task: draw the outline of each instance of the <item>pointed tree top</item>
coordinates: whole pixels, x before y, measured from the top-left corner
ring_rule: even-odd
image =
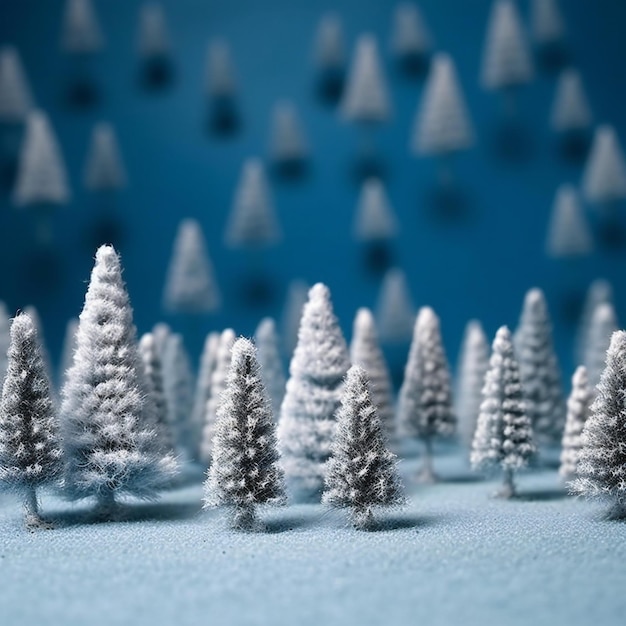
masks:
[[[533,0],[532,4],[531,21],[531,28],[534,40],[540,44],[547,44],[560,41],[563,37],[565,32],[565,28],[561,14],[556,0]]]
[[[113,190],[123,188],[126,184],[126,175],[115,132],[110,123],[100,122],[95,125],[92,134],[85,172],[85,186],[92,190]]]
[[[343,31],[341,19],[336,13],[328,13],[323,15],[320,21],[316,32],[314,50],[314,61],[321,70],[335,70],[342,69],[345,63],[345,52]]]
[[[354,324],[355,332],[357,328],[362,332],[370,332],[375,330],[375,322],[374,317],[371,310],[365,307],[360,307],[355,316]]]
[[[252,341],[244,337],[236,338],[231,350],[231,358],[233,363],[240,363],[248,359],[256,358],[256,349]]]
[[[66,52],[82,54],[97,52],[104,46],[104,39],[91,0],[67,0],[62,29],[62,47]]]
[[[272,111],[272,125],[271,146],[270,146],[272,158],[277,161],[304,160],[307,156],[309,151],[300,120],[293,102],[286,100],[279,100],[274,105]]]
[[[504,325],[499,328],[496,333],[493,346],[495,352],[496,347],[501,350],[506,347],[507,349],[510,345],[512,349],[512,336],[511,332],[508,327],[509,326]]]
[[[354,229],[355,237],[361,241],[384,240],[390,239],[397,235],[398,227],[397,221],[391,206],[383,183],[379,179],[371,178],[364,181],[360,192]]]
[[[207,50],[206,73],[207,87],[209,95],[213,97],[224,98],[233,98],[237,91],[237,81],[229,44],[225,39],[217,38],[210,41]]]
[[[140,10],[139,35],[138,46],[140,55],[145,58],[164,57],[169,56],[171,49],[171,44],[164,12],[160,3],[154,2],[145,2]]]
[[[592,114],[583,86],[580,72],[573,68],[567,68],[560,73],[551,112],[551,126],[555,131],[582,130],[589,128],[592,121]]]
[[[416,55],[421,55],[427,53],[433,47],[432,38],[417,4],[402,2],[396,5],[393,18],[393,29],[392,33],[391,46],[394,53],[399,56]]]
[[[25,121],[33,106],[31,91],[17,50],[12,46],[5,46],[0,49],[0,122],[15,123],[21,123]]]
[[[524,304],[523,308],[524,312],[538,314],[543,316],[547,314],[547,306],[544,293],[540,288],[532,288],[525,293]]]
[[[439,319],[437,315],[433,309],[429,306],[421,307],[418,313],[416,321],[416,328],[423,328],[428,327],[439,326]]]
[[[578,194],[572,185],[564,184],[558,188],[551,215],[546,246],[547,253],[553,257],[566,257],[587,255],[592,252],[593,245],[591,233],[578,198]]]
[[[596,129],[591,149],[585,167],[582,184],[584,195],[588,201],[599,203],[615,201],[626,197],[626,162],[617,136],[614,127],[609,125],[601,125]]]
[[[468,346],[475,346],[483,344],[486,336],[480,321],[475,319],[472,319],[467,323],[465,331],[465,335]]]

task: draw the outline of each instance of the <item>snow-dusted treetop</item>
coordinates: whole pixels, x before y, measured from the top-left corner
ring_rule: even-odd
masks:
[[[547,44],[557,42],[561,40],[565,33],[565,28],[561,14],[556,0],[533,0],[531,6],[531,29],[534,40],[540,44]]]
[[[341,70],[345,64],[345,48],[342,24],[340,17],[333,13],[328,13],[323,15],[319,23],[316,33],[314,47],[314,59],[317,66],[322,70]]]
[[[601,125],[596,129],[591,149],[586,164],[583,176],[582,185],[584,196],[588,201],[596,203],[605,203],[626,198],[626,164],[621,146],[613,126],[607,125]]]
[[[381,286],[376,309],[377,324],[382,341],[397,342],[408,341],[412,336],[415,317],[415,309],[410,295],[405,273],[400,268],[391,268],[385,275]]]
[[[443,154],[470,148],[474,142],[474,131],[456,73],[454,62],[448,54],[439,53],[433,59],[425,89],[415,120],[411,138],[411,150],[417,154]]]
[[[305,281],[297,279],[290,282],[286,298],[281,321],[284,353],[291,357],[297,343],[299,326],[303,308],[308,296],[309,286]]]
[[[237,91],[237,80],[231,54],[230,47],[227,41],[222,39],[215,39],[210,41],[207,49],[206,70],[206,82],[208,95],[215,98],[231,98],[235,96]]]
[[[64,50],[70,53],[85,54],[99,51],[103,47],[104,41],[100,26],[91,0],[67,0],[63,21],[61,45]]]
[[[421,12],[416,4],[406,2],[402,2],[396,6],[393,18],[393,26],[391,40],[391,46],[392,50],[397,56],[402,57],[427,54],[432,48],[432,38]]]
[[[291,101],[277,101],[274,106],[272,112],[272,124],[270,146],[270,151],[272,159],[278,162],[305,160],[308,156],[309,150],[307,141],[296,109]]]
[[[361,123],[377,123],[386,121],[391,116],[391,107],[390,96],[379,55],[377,42],[374,36],[366,33],[358,38],[341,104],[341,110],[344,117],[349,120]]]
[[[11,46],[5,46],[0,51],[0,122],[9,123],[21,123],[25,121],[33,106],[32,94],[17,50]]]
[[[580,74],[576,69],[570,68],[562,71],[559,77],[551,112],[551,127],[558,132],[574,130],[583,130],[589,128],[592,122],[592,113],[583,86]]]
[[[581,256],[590,254],[593,248],[593,243],[591,231],[586,219],[576,191],[572,185],[564,184],[558,188],[551,215],[546,246],[546,250],[549,256],[556,257],[562,257]]]
[[[28,116],[25,136],[21,148],[19,157],[17,178],[13,196],[14,203],[19,206],[25,206],[35,204],[65,204],[70,200],[70,193],[66,169],[58,143],[45,113],[38,111],[33,111]]]
[[[89,189],[98,191],[103,190],[113,190],[123,188],[127,181],[125,168],[122,159],[114,129],[110,124],[101,122],[94,127],[86,163],[84,178],[85,186]]]
[[[388,198],[384,185],[381,180],[372,178],[364,181],[361,189],[354,226],[354,234],[357,240],[364,241],[377,241],[391,239],[397,235],[398,229],[398,223]]]
[[[213,311],[221,306],[221,298],[200,225],[195,219],[185,219],[180,223],[167,275],[164,294],[164,305],[167,310],[177,313],[204,313]]]
[[[493,4],[489,19],[483,54],[481,81],[485,89],[498,89],[527,83],[531,81],[533,77],[532,59],[523,26],[515,4],[512,0],[495,0]]]
[[[165,57],[169,56],[171,49],[171,44],[165,16],[161,4],[154,2],[147,2],[140,8],[139,21],[138,48],[140,56],[146,58]]]

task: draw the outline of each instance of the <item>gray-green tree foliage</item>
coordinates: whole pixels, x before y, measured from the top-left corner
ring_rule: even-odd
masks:
[[[0,122],[11,124],[20,124],[26,121],[27,117],[33,106],[33,100],[30,87],[17,50],[11,46],[4,46],[0,51]]]
[[[104,46],[104,38],[91,0],[67,0],[63,19],[61,39],[62,49],[66,52],[74,54],[90,54],[98,51]]]
[[[558,79],[556,90],[552,106],[550,122],[552,129],[557,132],[579,131],[588,129],[591,125],[593,118],[579,71],[571,67],[562,71]]]
[[[257,356],[261,371],[263,382],[270,399],[274,417],[278,420],[281,405],[285,395],[286,379],[282,359],[280,353],[279,339],[275,322],[272,318],[264,318],[257,327],[254,338],[257,350]]]
[[[84,181],[86,188],[95,191],[104,191],[117,190],[126,186],[127,182],[126,172],[114,129],[109,123],[101,122],[96,124],[93,130],[84,173]]]
[[[397,469],[396,456],[388,449],[383,427],[371,394],[367,371],[355,364],[348,371],[339,408],[337,412],[337,423],[331,450],[331,455],[326,465],[325,484],[322,502],[333,507],[349,509],[352,520],[357,528],[366,529],[371,527],[373,520],[372,507],[401,505],[404,501],[403,487]]]
[[[286,500],[283,471],[279,463],[279,456],[270,400],[265,389],[253,342],[240,337],[232,347],[232,357],[225,388],[219,403],[213,448],[213,459],[205,485],[205,507],[216,506],[227,506],[233,508],[233,527],[248,531],[256,526],[256,506],[260,504],[284,504]]]
[[[590,202],[598,204],[609,204],[617,201],[626,198],[626,163],[620,143],[613,126],[604,124],[597,127],[583,173],[582,186],[584,197]]]
[[[546,244],[546,251],[549,256],[559,258],[588,255],[592,252],[593,246],[592,235],[576,190],[571,184],[563,184],[557,190],[548,228],[548,234]]]
[[[112,506],[117,495],[126,493],[145,498],[154,498],[159,488],[176,474],[177,464],[172,455],[163,454],[156,431],[146,426],[145,411],[151,407],[146,402],[145,386],[130,301],[122,276],[120,260],[112,246],[102,246],[98,249],[77,332],[77,345],[72,366],[67,374],[61,410],[65,469],[64,487],[68,495],[74,499],[94,496],[105,509]]]
[[[409,341],[413,330],[415,318],[415,311],[404,271],[398,268],[391,268],[386,272],[381,285],[376,308],[377,325],[382,341],[391,343]]]
[[[593,390],[599,382],[606,363],[606,355],[612,335],[618,328],[618,323],[616,314],[613,305],[608,303],[604,303],[597,306],[593,313],[587,334],[583,363],[586,368],[590,386]]]
[[[519,365],[514,351],[511,333],[507,327],[501,327],[496,334],[483,389],[483,400],[481,404],[470,458],[472,466],[476,471],[498,467],[502,469],[504,481],[502,488],[496,495],[507,498],[515,495],[514,472],[527,466],[529,460],[534,453],[533,432],[530,418],[526,412]]]
[[[427,55],[431,50],[433,46],[432,38],[421,12],[416,4],[408,2],[402,2],[396,5],[393,16],[391,40],[391,48],[394,55],[401,59]]]
[[[370,384],[370,393],[371,399],[377,411],[385,435],[389,440],[395,436],[395,412],[393,390],[390,374],[385,358],[380,345],[373,315],[369,309],[363,307],[357,311],[354,321],[352,339],[350,345],[350,359],[352,364],[362,367],[367,373]]]
[[[398,232],[398,222],[388,198],[384,185],[380,179],[372,178],[364,181],[359,198],[353,231],[356,239],[363,242],[374,241],[384,241],[394,238]]]
[[[448,437],[454,435],[456,424],[456,417],[454,413],[450,372],[441,337],[439,319],[431,307],[423,307],[419,312],[415,323],[413,336],[399,397],[398,410],[399,427],[402,433],[423,441],[425,451],[423,467],[419,476],[423,482],[432,482],[437,479],[432,466],[432,440],[439,436]]]
[[[58,421],[51,395],[48,375],[41,354],[36,327],[28,314],[20,314],[11,323],[7,373],[4,382],[0,404],[0,482],[22,493],[24,497],[25,523],[29,526],[41,525],[37,496],[37,487],[52,483],[58,479],[62,466]]]
[[[565,32],[565,26],[556,0],[532,0],[531,9],[531,30],[534,40],[541,45],[558,43],[563,39]]]
[[[60,389],[64,382],[66,373],[70,368],[73,362],[74,354],[76,347],[76,336],[79,322],[78,318],[71,318],[67,324],[63,343],[62,352],[57,379]]]
[[[313,494],[321,490],[335,426],[335,412],[340,402],[344,377],[350,366],[348,348],[332,306],[330,290],[319,282],[311,288],[301,319],[297,346],[291,360],[285,397],[281,409],[278,433],[284,468],[287,476],[297,489]]]
[[[584,425],[590,413],[590,407],[593,400],[593,388],[590,386],[585,366],[579,366],[574,373],[572,380],[572,388],[567,403],[567,419],[562,441],[562,451],[560,457],[559,477],[566,482],[576,478],[580,453],[582,446],[581,438]]]
[[[533,429],[538,443],[546,445],[558,445],[561,439],[565,422],[565,406],[559,365],[553,345],[552,325],[545,297],[541,290],[535,288],[527,292],[515,337],[515,351],[519,362],[527,415],[530,417]]]
[[[575,361],[578,363],[584,363],[588,342],[588,337],[594,312],[598,306],[605,303],[613,306],[613,289],[610,283],[604,279],[596,279],[589,286],[583,307],[577,331],[575,345]]]
[[[7,355],[10,342],[10,323],[8,311],[4,302],[0,301],[0,385],[3,381],[6,374],[7,366]]]

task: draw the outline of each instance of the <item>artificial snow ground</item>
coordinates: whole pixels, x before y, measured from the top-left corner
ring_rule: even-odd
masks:
[[[22,528],[20,504],[10,495],[0,495],[0,625],[5,626],[77,625],[238,624],[359,624],[445,624],[604,625],[623,625],[626,613],[626,522],[605,521],[602,506],[564,497],[554,470],[531,471],[520,478],[520,499],[512,502],[488,499],[496,483],[473,481],[459,455],[448,452],[436,459],[444,482],[434,486],[417,486],[407,481],[416,468],[417,458],[403,460],[402,469],[411,499],[406,510],[386,515],[389,527],[375,532],[358,532],[346,526],[343,516],[328,513],[318,505],[295,505],[263,513],[269,529],[265,534],[242,534],[229,531],[218,513],[200,510],[201,485],[194,485],[166,494],[158,504],[128,503],[122,514],[125,521],[103,523],[89,522],[86,505],[70,505],[54,497],[43,497],[42,507],[61,526],[53,531],[28,532]]]

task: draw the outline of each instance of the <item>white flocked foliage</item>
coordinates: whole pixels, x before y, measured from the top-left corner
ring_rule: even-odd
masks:
[[[533,38],[538,44],[553,44],[559,42],[563,39],[565,32],[565,26],[558,5],[557,0],[532,0],[531,9],[531,30]]]
[[[165,16],[161,4],[154,2],[147,2],[140,7],[139,18],[138,47],[140,56],[145,59],[164,58],[170,55],[171,49],[171,43]]]
[[[626,198],[626,163],[622,149],[614,128],[609,125],[601,125],[596,129],[589,155],[586,163],[582,181],[583,194],[589,202],[601,204],[614,202]]]
[[[394,238],[398,232],[398,225],[396,217],[386,192],[385,187],[381,180],[374,178],[364,180],[358,201],[356,217],[354,224],[354,234],[356,239],[363,242],[388,240]]]
[[[340,71],[344,68],[346,61],[345,45],[342,22],[339,16],[333,13],[327,13],[321,18],[317,28],[314,44],[314,61],[320,71]]]
[[[588,255],[592,252],[593,246],[592,234],[576,189],[571,184],[563,184],[557,190],[548,227],[548,234],[546,244],[546,251],[549,256],[559,258]]]
[[[14,203],[19,206],[26,206],[36,204],[66,204],[70,198],[70,192],[65,164],[57,141],[47,116],[42,111],[33,111],[28,115],[25,135],[20,151],[18,163],[17,177],[13,197]]]
[[[270,142],[270,153],[272,160],[278,163],[305,161],[309,155],[308,142],[296,109],[293,103],[284,99],[275,103],[272,112],[272,122]]]
[[[65,52],[76,54],[87,54],[97,52],[103,47],[104,41],[100,26],[94,9],[92,0],[67,0],[63,19],[61,43]]]
[[[533,79],[533,69],[530,51],[520,16],[513,0],[494,0],[489,18],[486,37],[483,52],[481,80],[483,87],[490,90],[506,88],[527,83]]]
[[[287,476],[296,488],[312,495],[321,490],[324,478],[325,464],[328,459],[335,426],[335,412],[340,402],[344,377],[350,366],[348,348],[332,306],[330,290],[319,282],[311,288],[301,319],[297,346],[291,360],[285,397],[282,405],[278,431],[280,447]]]
[[[299,327],[303,309],[308,297],[309,285],[303,280],[296,279],[290,282],[283,310],[281,324],[282,328],[283,350],[287,357],[291,358],[297,344]]]
[[[167,275],[163,300],[165,309],[172,313],[197,314],[209,313],[221,307],[221,297],[210,258],[200,224],[195,219],[185,219],[180,223],[174,244]]]
[[[344,118],[354,122],[368,124],[386,122],[391,115],[391,103],[388,88],[379,56],[378,45],[375,37],[366,33],[358,38],[349,72],[345,89],[341,103],[341,110]]]
[[[483,396],[472,446],[471,463],[474,470],[484,470],[498,467],[503,470],[504,482],[502,489],[497,495],[510,498],[515,492],[513,472],[526,467],[535,450],[533,442],[533,432],[530,418],[526,411],[519,366],[514,350],[511,334],[507,327],[501,327],[496,334],[483,389]]]
[[[562,71],[559,76],[551,111],[550,123],[553,130],[557,132],[580,131],[590,128],[593,120],[592,114],[579,71],[571,67]]]
[[[53,483],[59,477],[62,467],[58,419],[51,396],[49,379],[41,354],[36,327],[28,314],[20,314],[12,321],[10,333],[10,345],[8,353],[8,367],[2,390],[0,405],[0,483],[21,492],[25,503],[25,520],[28,526],[40,523],[36,490],[39,486]]]
[[[579,453],[577,470],[578,476],[571,486],[574,492],[588,497],[607,500],[612,506],[611,515],[615,517],[626,517],[626,421],[624,417],[624,398],[626,394],[626,332],[618,331],[613,334],[607,354],[606,366],[597,389],[597,396],[592,405],[590,414],[585,424],[581,440],[582,448]]]
[[[354,321],[352,339],[350,345],[350,359],[352,364],[362,367],[367,373],[370,384],[370,394],[372,402],[376,408],[382,427],[387,438],[391,439],[395,437],[395,413],[393,389],[389,370],[379,342],[377,330],[372,312],[366,308],[362,308],[357,311]]]
[[[391,46],[393,53],[400,58],[415,57],[427,55],[433,47],[432,38],[421,12],[416,4],[409,2],[402,2],[396,5],[393,16]]]
[[[257,350],[257,356],[264,384],[270,399],[274,418],[277,420],[280,414],[280,409],[285,394],[286,378],[280,351],[280,343],[275,322],[272,318],[264,318],[259,324],[255,333],[254,339]]]
[[[437,155],[448,154],[470,148],[474,142],[474,130],[452,58],[448,54],[439,53],[433,58],[423,96],[414,121],[411,137],[411,149],[415,154],[426,155]]]
[[[616,313],[612,304],[608,303],[604,303],[598,305],[594,310],[587,333],[583,362],[586,368],[589,381],[591,388],[594,389],[599,382],[606,360],[606,355],[612,335],[618,328],[618,323]]]
[[[357,528],[367,529],[372,526],[373,518],[372,508],[380,506],[396,506],[404,503],[403,488],[397,468],[396,456],[387,448],[387,441],[370,389],[370,383],[366,370],[354,364],[347,373],[340,406],[337,412],[337,423],[330,456],[326,468],[325,484],[322,502],[333,507],[350,509],[351,518]]]
[[[584,302],[576,335],[575,348],[575,361],[580,364],[584,364],[588,341],[588,337],[592,322],[593,316],[597,307],[602,304],[609,304],[613,306],[613,289],[610,283],[604,279],[596,279],[590,285]]]
[[[78,318],[72,318],[67,322],[62,349],[61,357],[57,379],[61,386],[65,379],[66,374],[73,362],[74,354],[76,347],[76,336],[79,322]]]
[[[205,485],[205,507],[226,506],[233,509],[233,527],[242,530],[251,530],[257,525],[255,509],[258,504],[282,505],[286,502],[284,474],[279,462],[279,456],[270,400],[264,386],[255,348],[251,341],[240,337],[232,347],[232,358],[223,395],[219,404],[213,451],[213,460]]]
[[[415,318],[415,310],[409,290],[405,273],[400,268],[390,268],[385,275],[380,290],[376,308],[377,327],[382,341],[390,343],[399,342],[407,342],[411,339]]]
[[[29,316],[36,330],[36,337],[39,345],[39,349],[49,383],[51,389],[53,393],[53,399],[56,400],[56,391],[53,387],[53,370],[52,363],[48,349],[41,317],[36,307],[29,305],[24,308],[24,312]]]
[[[469,449],[471,446],[482,401],[482,391],[485,377],[489,364],[490,348],[480,321],[470,320],[466,326],[458,363],[455,392],[455,410],[458,421],[458,430],[462,441]]]
[[[7,356],[10,340],[10,323],[9,314],[5,303],[0,300],[0,385],[3,383],[7,367]]]
[[[156,346],[162,360],[165,350],[165,348],[168,337],[171,335],[172,331],[170,327],[167,323],[163,322],[159,322],[153,326],[152,333],[154,337]]]
[[[84,181],[86,188],[96,191],[118,190],[126,186],[127,182],[126,172],[114,129],[109,123],[100,122],[93,128],[84,174]]]
[[[222,39],[214,39],[208,44],[206,63],[206,86],[209,97],[223,99],[230,99],[235,97],[237,93],[238,87],[235,69],[231,54],[230,47],[227,41]]]
[[[10,124],[17,124],[25,122],[29,113],[33,107],[33,100],[29,84],[17,49],[11,46],[4,46],[0,51],[0,122]]]
[[[587,376],[587,372],[585,366],[579,366],[574,373],[572,380],[572,388],[567,403],[567,418],[562,443],[562,451],[560,457],[559,477],[565,482],[575,479],[577,475],[578,464],[582,442],[581,438],[584,425],[590,413],[590,408],[594,395]]]
[[[282,236],[268,182],[262,162],[256,158],[251,158],[244,162],[227,225],[225,235],[225,242],[229,247],[239,248],[272,246],[279,242]]]
[[[515,351],[519,362],[527,415],[529,416],[538,443],[546,445],[559,445],[565,422],[565,405],[559,366],[553,344],[552,331],[552,324],[544,294],[540,289],[533,288],[527,292],[515,337]]]
[[[147,408],[142,370],[130,300],[123,281],[120,261],[112,246],[103,246],[98,249],[77,332],[77,345],[72,366],[67,374],[61,411],[65,467],[64,489],[74,499],[95,496],[103,507],[110,507],[118,494],[127,493],[138,497],[153,498],[159,488],[174,475],[178,466],[173,456],[163,453],[156,432],[147,427],[144,413]]]

